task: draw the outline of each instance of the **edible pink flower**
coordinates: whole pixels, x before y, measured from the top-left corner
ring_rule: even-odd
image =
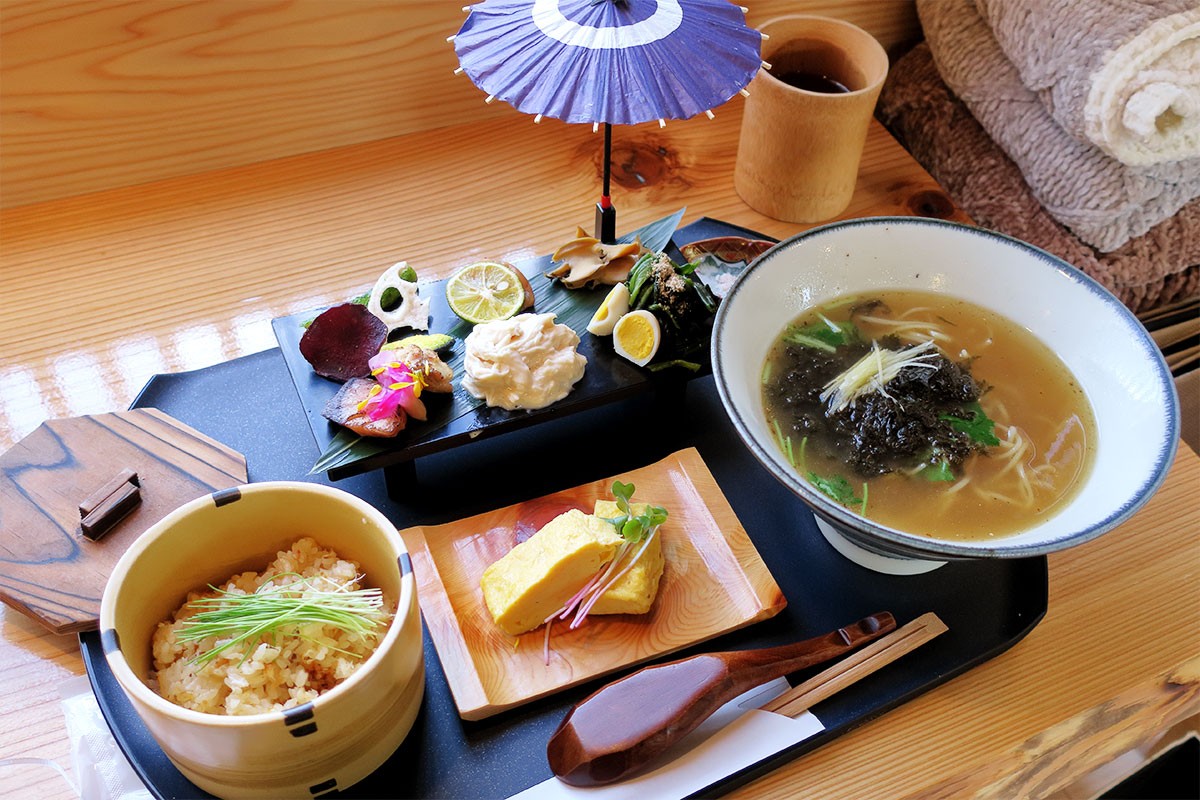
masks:
[[[419,398],[424,385],[424,375],[418,371],[414,371],[406,364],[396,360],[391,352],[385,350],[370,359],[369,365],[379,385],[373,388],[367,399],[360,404],[359,410],[366,413],[373,421],[399,415],[399,408],[417,420],[426,420],[426,408]]]

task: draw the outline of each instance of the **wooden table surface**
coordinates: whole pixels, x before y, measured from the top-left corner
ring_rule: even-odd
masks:
[[[265,163],[5,210],[0,215],[0,446],[10,445],[46,418],[124,409],[151,374],[199,368],[274,346],[269,320],[361,292],[392,262],[405,258],[426,277],[440,276],[483,256],[516,260],[548,252],[581,224],[590,227],[598,183],[600,138],[588,129],[503,116],[493,121],[453,127]],[[1043,622],[1014,649],[738,791],[738,797],[795,796],[839,798],[1091,796],[1128,773],[1167,736],[1194,726],[1200,710],[1200,460],[1184,445],[1163,489],[1133,520],[1099,540],[1050,557],[1050,608]],[[733,102],[714,120],[615,130],[615,198],[623,230],[687,206],[686,222],[705,214],[783,238],[803,228],[763,217],[745,206],[731,187],[741,102]],[[75,638],[50,635],[13,610],[0,607],[0,760],[29,757],[69,764],[69,745],[57,693],[59,683],[84,671]],[[872,128],[855,197],[845,216],[924,213],[962,219],[934,183],[880,127]],[[73,797],[61,778],[44,766],[0,766],[0,797]]]

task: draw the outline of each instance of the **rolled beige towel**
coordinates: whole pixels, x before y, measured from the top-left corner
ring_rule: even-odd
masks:
[[[1200,169],[1200,8],[1194,0],[973,0],[1000,47],[1018,71],[1024,85],[1036,93],[1053,118],[1071,134],[1091,142],[1123,164],[1139,167],[1193,159],[1192,170]]]
[[[945,86],[935,66],[927,45],[922,44],[898,61],[891,70],[880,99],[877,114],[928,172],[943,186],[956,203],[979,224],[1022,239],[1060,257],[1091,275],[1136,313],[1200,293],[1200,200],[1193,201],[1175,214],[1112,253],[1101,253],[1080,240],[1046,213],[1024,181],[1018,166],[1001,151],[962,103]]]
[[[969,0],[917,0],[917,9],[937,68],[949,88],[965,103],[989,135],[1018,166],[1032,192],[1049,214],[1099,251],[1113,251],[1169,217],[1200,194],[1200,173],[1179,162],[1147,168],[1128,168],[1090,143],[1074,137],[1055,121],[1035,94],[1022,83],[1020,76],[992,36],[989,27]]]

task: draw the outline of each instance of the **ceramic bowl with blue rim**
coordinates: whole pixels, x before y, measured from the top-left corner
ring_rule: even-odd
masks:
[[[423,639],[410,557],[394,526],[375,507],[344,491],[321,485],[283,481],[255,483],[206,495],[180,507],[142,534],[118,561],[111,574],[101,601],[100,632],[107,663],[126,696],[162,750],[187,778],[198,787],[221,798],[319,797],[341,791],[373,772],[396,750],[413,725],[424,695]],[[185,602],[190,591],[203,591],[208,584],[221,585],[237,572],[262,570],[280,552],[302,537],[312,537],[319,545],[360,566],[366,586],[377,587],[397,604],[396,612],[374,651],[347,677],[312,700],[291,708],[241,716],[227,716],[193,710],[166,700],[149,685],[153,667],[151,640],[157,626]]]
[[[951,559],[1028,557],[1057,551],[1092,540],[1127,520],[1160,487],[1174,458],[1179,435],[1178,401],[1171,375],[1155,343],[1131,312],[1097,282],[1057,257],[1003,234],[952,222],[914,217],[879,217],[833,223],[803,233],[772,247],[739,276],[721,305],[714,324],[712,346],[714,376],[723,404],[742,440],[765,468],[814,510],[820,531],[842,554],[870,568],[903,575],[928,571]],[[889,527],[858,515],[816,488],[793,467],[772,430],[762,399],[762,375],[768,352],[785,327],[806,310],[838,297],[891,290],[943,293],[996,312],[1027,331],[1051,349],[1074,376],[1092,407],[1097,428],[1090,445],[1091,468],[1074,494],[1020,531],[981,540],[949,540]]]

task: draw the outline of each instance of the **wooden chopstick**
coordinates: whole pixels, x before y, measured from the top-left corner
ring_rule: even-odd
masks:
[[[790,689],[763,706],[761,710],[778,713],[794,718],[812,706],[866,676],[891,663],[949,629],[934,612],[924,614],[844,659],[797,686]]]

